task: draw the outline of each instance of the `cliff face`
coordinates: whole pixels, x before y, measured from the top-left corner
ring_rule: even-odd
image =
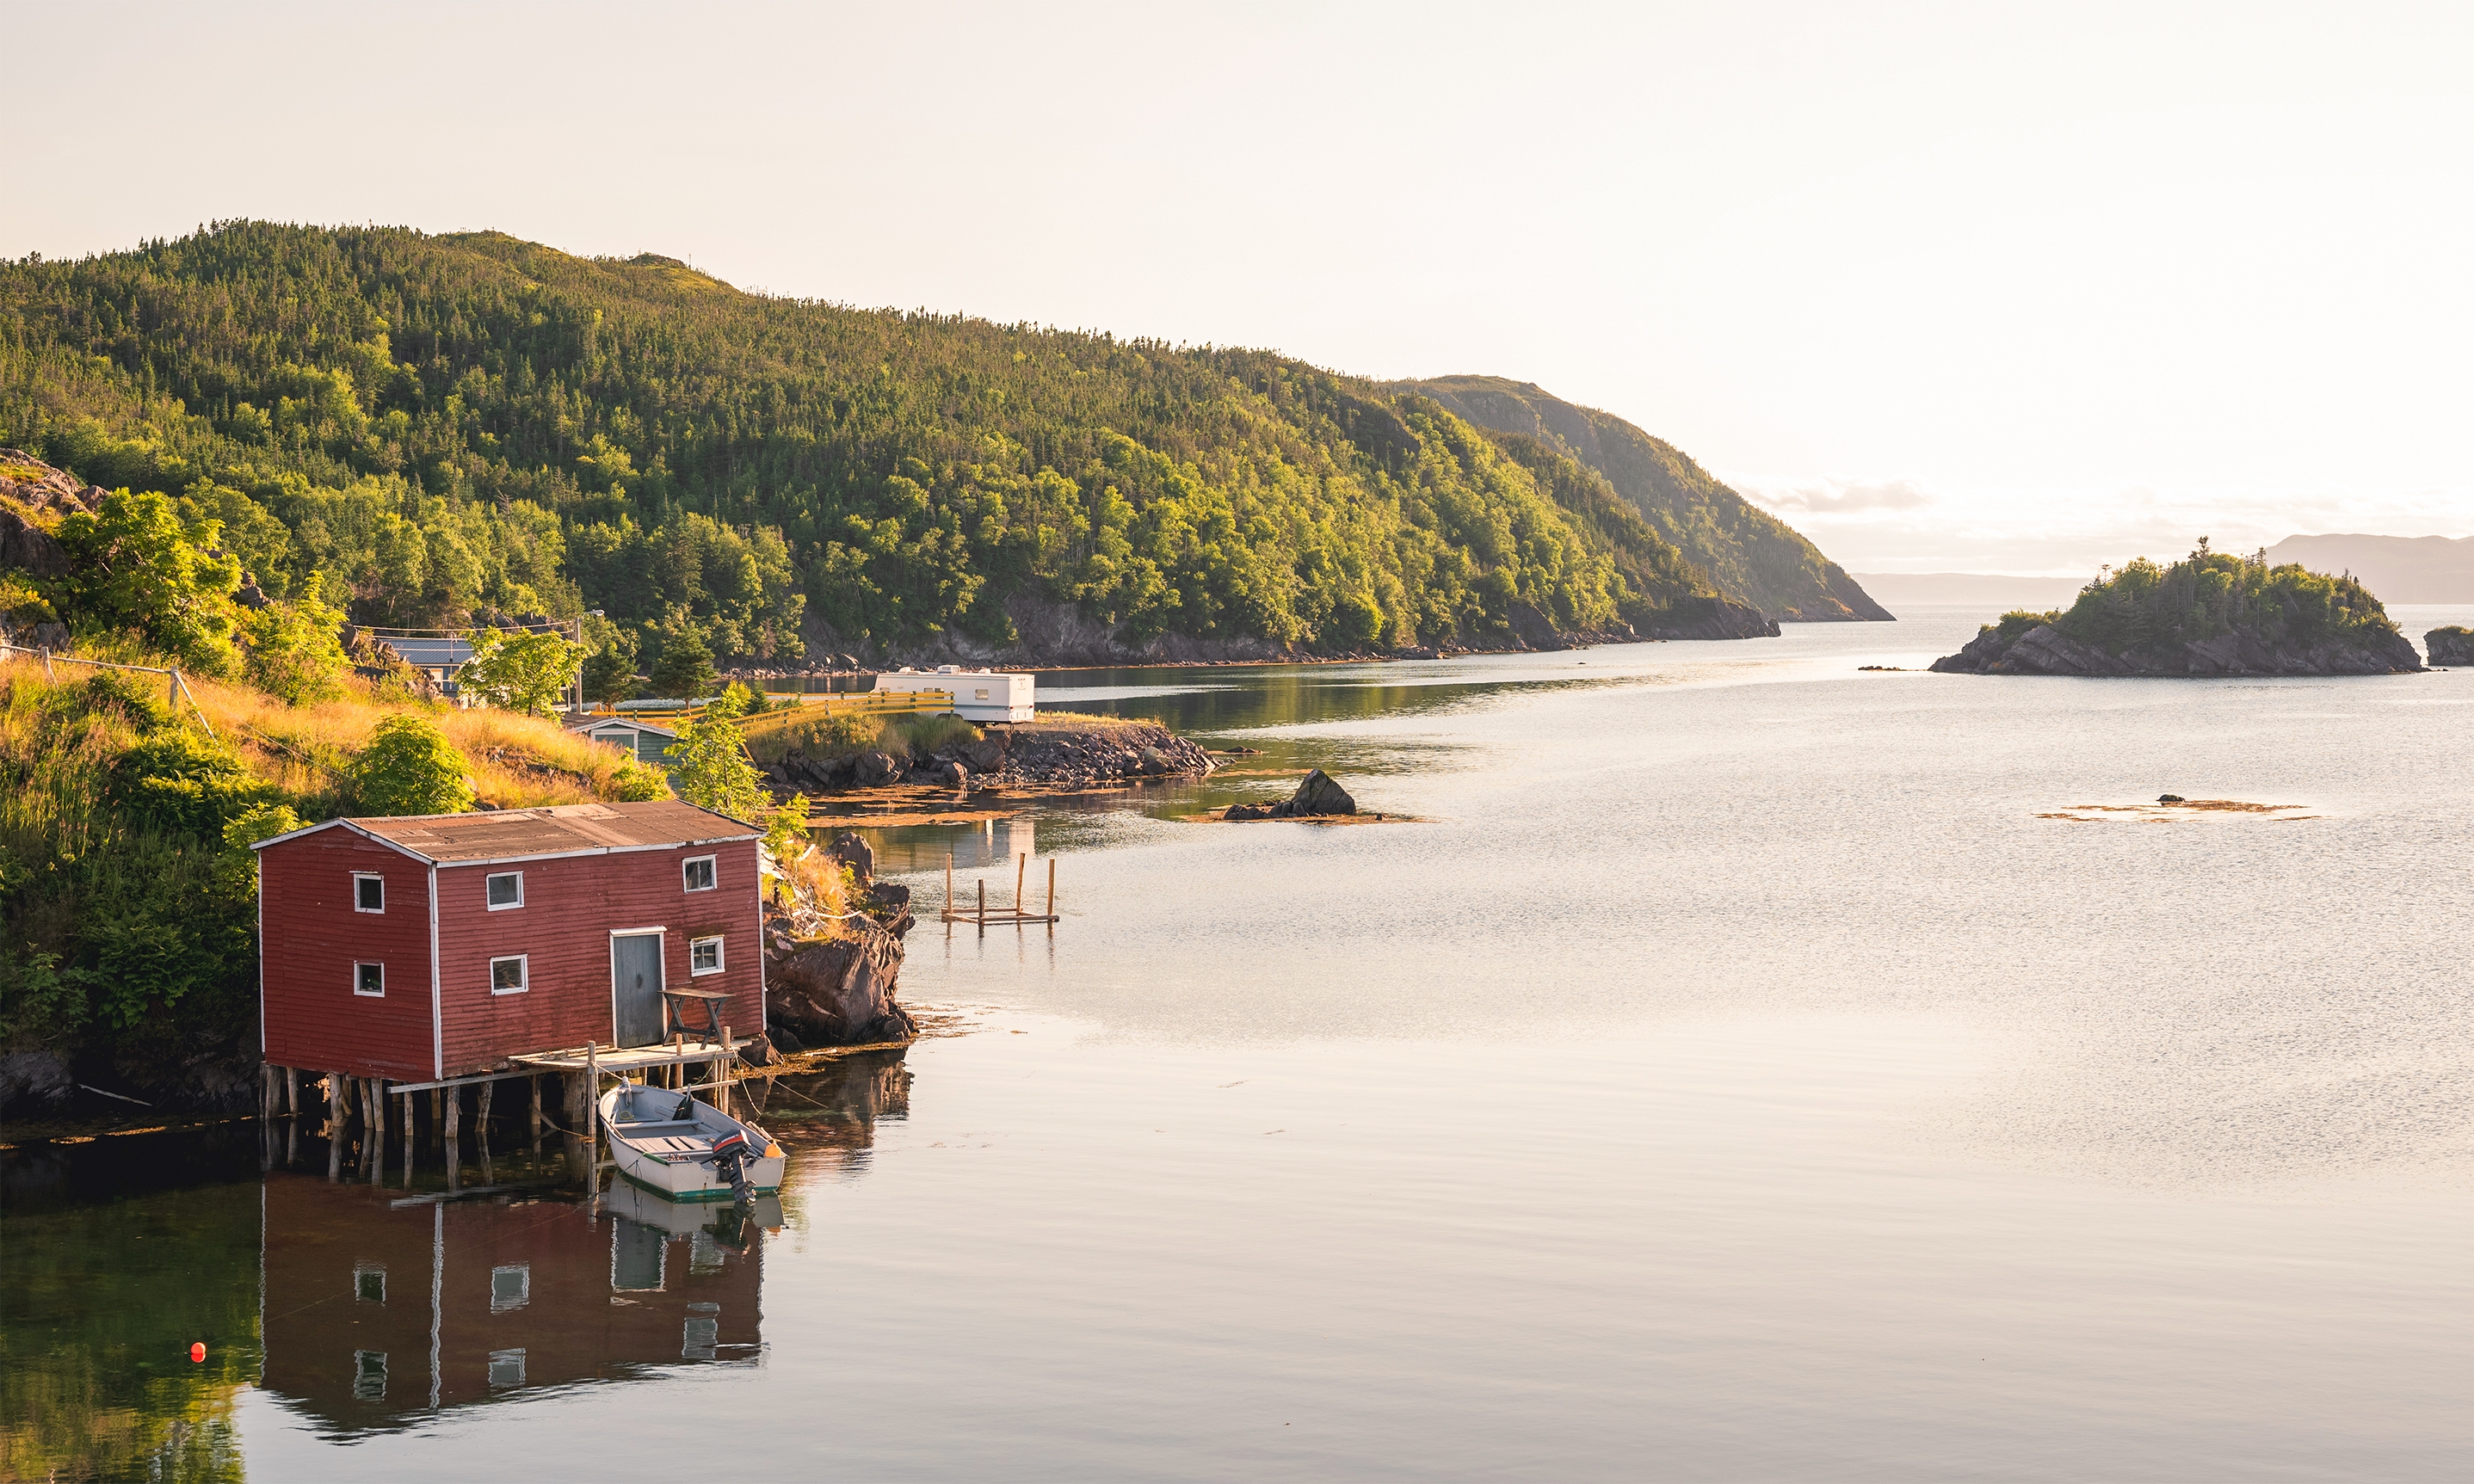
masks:
[[[1469,422],[1497,431],[1539,438],[1601,474],[1721,589],[1746,597],[1768,616],[1788,621],[1890,621],[1895,618],[1807,539],[1719,482],[1683,453],[1621,418],[1564,401],[1533,385],[1490,376],[1455,376],[1395,384],[1397,389],[1426,395]]]
[[[2268,643],[2254,634],[2237,631],[2207,639],[2113,654],[2060,634],[2048,623],[2005,638],[2001,629],[1989,629],[1956,654],[1935,660],[1929,669],[1939,673],[2018,675],[2183,678],[2372,675],[2416,672],[2424,668],[2411,642],[2393,631],[2307,642]]]

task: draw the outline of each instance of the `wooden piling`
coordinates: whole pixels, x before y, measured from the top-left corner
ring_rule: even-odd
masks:
[[[340,1181],[344,1137],[344,1077],[342,1073],[329,1071],[327,1075],[328,1113],[329,1161],[327,1178],[332,1182]]]
[[[276,1068],[270,1064],[264,1064],[262,1067],[261,1121],[270,1125],[276,1114]]]
[[[530,1135],[537,1151],[543,1133],[544,1127],[542,1078],[538,1073],[526,1079],[530,1085],[531,1118]]]
[[[301,1112],[299,1068],[287,1066],[284,1070],[285,1082],[285,1107],[287,1114],[297,1119]]]
[[[1047,890],[1044,915],[1050,918],[1053,926],[1055,918],[1055,899],[1056,860],[1053,854],[1049,862],[1047,877]]]
[[[459,1143],[462,1102],[462,1088],[456,1087],[443,1089],[446,1093],[444,1137],[451,1148]]]
[[[985,882],[983,877],[978,880],[977,924],[982,934],[986,924]]]
[[[400,1109],[400,1138],[406,1185],[410,1184],[415,1159],[415,1094],[407,1091],[399,1094]]]
[[[1018,855],[1016,891],[1014,898],[1014,912],[1017,917],[1025,914],[1026,904],[1024,890],[1028,860],[1028,852]]]
[[[597,1056],[597,1042],[588,1042],[583,1130],[587,1140],[588,1171],[597,1186],[599,1166],[597,1108],[599,1096]]]
[[[716,1074],[709,1079],[715,1084],[714,1093],[715,1107],[726,1116],[731,1113],[730,1074],[734,1058],[730,1049],[733,1043],[730,1026],[724,1024],[721,1029],[722,1055],[714,1065]]]
[[[496,1081],[487,1081],[480,1084],[476,1115],[476,1138],[485,1160],[489,1151],[489,1126]]]

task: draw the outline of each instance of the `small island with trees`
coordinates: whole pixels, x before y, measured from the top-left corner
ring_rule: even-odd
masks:
[[[2212,550],[2204,537],[2188,558],[2166,566],[2144,558],[2100,573],[2066,610],[2010,612],[1982,627],[1975,640],[1931,665],[1933,672],[1957,674],[2199,678],[2275,676],[2385,675],[2421,671],[2421,658],[2375,596],[2350,576],[2313,573],[2298,564],[2269,565],[2264,552],[2245,557]]]

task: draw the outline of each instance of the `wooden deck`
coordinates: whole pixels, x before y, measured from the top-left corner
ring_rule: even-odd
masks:
[[[735,1038],[726,1044],[718,1041],[691,1041],[677,1046],[667,1044],[625,1048],[604,1047],[576,1047],[510,1057],[518,1065],[545,1070],[583,1071],[590,1065],[608,1073],[625,1073],[652,1068],[708,1062],[738,1053],[755,1043],[751,1038]]]

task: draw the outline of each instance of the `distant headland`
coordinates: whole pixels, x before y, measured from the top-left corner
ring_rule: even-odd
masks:
[[[2068,608],[2041,613],[2016,610],[1982,627],[1976,640],[1929,667],[1939,673],[2183,678],[2392,674],[2421,671],[2423,661],[2374,595],[2353,577],[2312,572],[2297,563],[2271,565],[2264,552],[2245,557],[2210,550],[2204,538],[2188,558],[2164,566],[2144,558],[2100,573]]]

